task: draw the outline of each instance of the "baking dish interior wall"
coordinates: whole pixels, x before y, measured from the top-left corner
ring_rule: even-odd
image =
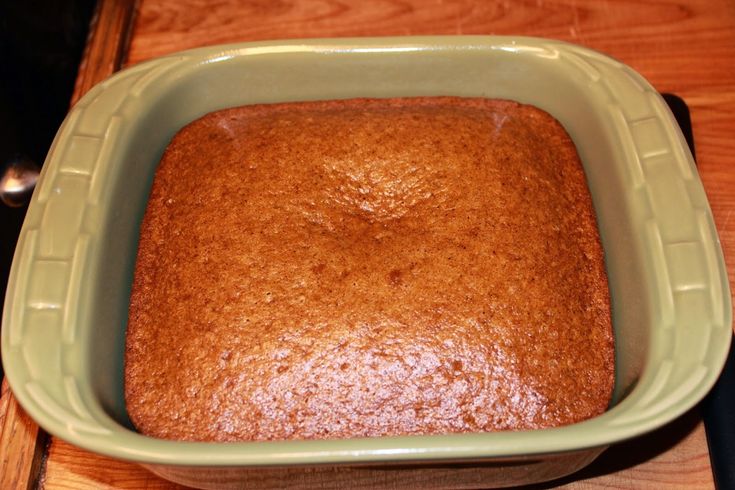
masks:
[[[267,57],[239,52],[197,65],[180,63],[173,57],[143,95],[128,97],[120,109],[124,121],[117,152],[111,157],[109,185],[105,188],[100,220],[104,233],[90,268],[90,286],[86,293],[88,317],[79,330],[87,339],[84,371],[88,372],[91,392],[86,393],[117,422],[130,426],[125,410],[123,392],[123,360],[127,311],[135,259],[139,227],[157,163],[170,139],[182,126],[211,111],[243,104],[361,97],[383,97],[437,95],[496,97],[534,104],[555,116],[571,135],[583,161],[600,227],[611,291],[616,344],[616,385],[613,404],[631,391],[644,368],[653,322],[651,285],[643,277],[644,263],[639,235],[634,228],[630,204],[631,194],[615,130],[601,111],[606,109],[588,99],[590,80],[583,72],[576,73],[546,54],[482,49],[448,53],[439,49],[347,53],[345,52],[284,53]]]

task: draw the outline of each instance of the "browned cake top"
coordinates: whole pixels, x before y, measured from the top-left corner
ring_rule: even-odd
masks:
[[[575,148],[562,127],[548,113],[509,101],[439,97],[406,99],[341,101],[249,106],[209,114],[180,130],[166,151],[157,172],[143,224],[130,309],[125,372],[127,409],[140,432],[164,438],[194,440],[252,440],[301,439],[530,429],[569,424],[605,411],[613,385],[613,350],[607,282],[592,205]]]

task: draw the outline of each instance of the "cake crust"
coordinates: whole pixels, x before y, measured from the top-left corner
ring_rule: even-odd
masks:
[[[212,113],[182,128],[170,143],[157,170],[142,227],[129,312],[125,365],[125,395],[129,417],[142,433],[167,439],[221,441],[339,438],[535,429],[574,423],[604,412],[610,400],[614,379],[614,355],[607,279],[591,199],[574,145],[558,121],[535,107],[502,100],[428,97],[251,105]]]

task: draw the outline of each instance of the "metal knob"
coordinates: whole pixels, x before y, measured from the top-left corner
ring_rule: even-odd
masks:
[[[6,162],[0,180],[0,200],[7,205],[11,207],[21,207],[25,205],[29,202],[39,176],[40,170],[38,166],[27,157],[19,156],[15,156]]]

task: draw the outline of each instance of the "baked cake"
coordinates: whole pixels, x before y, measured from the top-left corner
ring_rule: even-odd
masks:
[[[220,441],[340,438],[534,429],[570,424],[602,413],[609,404],[614,380],[614,358],[607,279],[590,195],[575,147],[560,123],[538,108],[503,100],[427,97],[421,98],[367,99],[246,106],[212,113],[182,128],[170,143],[158,167],[142,226],[129,314],[125,369],[125,395],[130,418],[141,433],[166,439]]]

